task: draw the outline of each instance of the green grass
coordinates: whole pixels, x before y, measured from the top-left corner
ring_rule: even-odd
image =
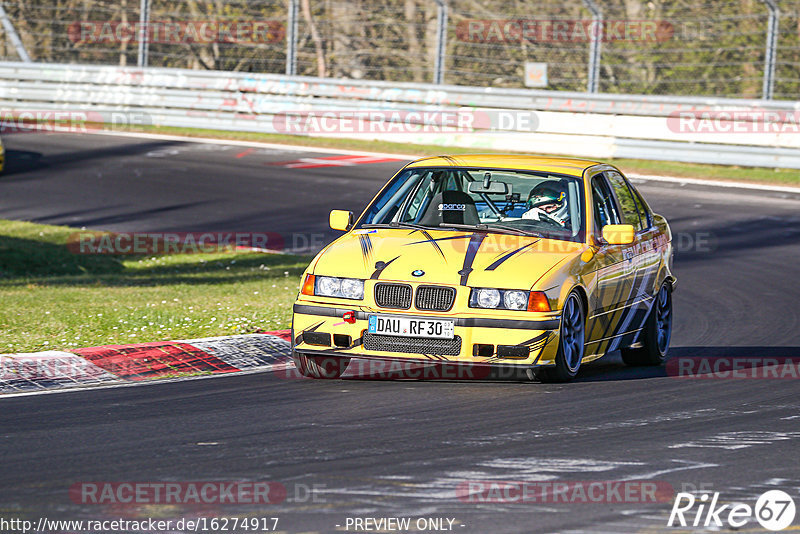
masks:
[[[444,154],[460,154],[475,153],[476,149],[378,141],[370,141],[242,132],[234,132],[218,130],[169,127],[152,127],[141,130],[146,132],[193,137],[205,137],[263,142],[338,149],[370,151],[401,154],[415,154],[421,156]],[[793,169],[746,167],[701,164],[635,159],[612,159],[603,161],[616,165],[626,173],[659,175],[728,181],[738,181],[767,184],[788,185],[800,185],[800,171]],[[501,153],[502,151],[478,150],[482,153]]]
[[[290,328],[291,306],[297,294],[301,274],[311,259],[307,257],[244,251],[148,256],[75,255],[65,246],[73,228],[0,220],[0,353],[21,352],[54,349],[66,350],[88,346],[168,340],[249,333]]]

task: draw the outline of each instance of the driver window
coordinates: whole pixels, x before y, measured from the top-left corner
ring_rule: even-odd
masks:
[[[615,172],[607,172],[606,175],[615,191],[622,213],[624,224],[629,224],[633,226],[636,231],[642,230],[643,226],[635,201],[627,184],[621,175]]]
[[[644,202],[638,191],[628,182],[628,186],[632,194],[642,221],[644,228],[650,228],[652,225],[652,220],[650,214],[645,206]]]
[[[592,188],[594,219],[596,229],[599,236],[603,227],[610,224],[619,224],[620,219],[617,212],[608,183],[603,179],[602,175],[597,175],[592,180]]]

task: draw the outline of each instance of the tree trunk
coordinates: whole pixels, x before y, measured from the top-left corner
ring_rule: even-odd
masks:
[[[120,43],[119,60],[119,66],[123,67],[127,65],[127,52],[128,42],[122,39]],[[127,4],[127,0],[120,0],[120,20],[123,25],[127,25],[128,21]],[[143,37],[136,32],[136,42],[138,46],[138,40]],[[146,32],[143,38],[147,39],[148,37]]]
[[[416,25],[417,21],[417,0],[405,0],[404,7],[406,23],[406,29],[408,48],[408,54],[410,65],[410,72],[415,82],[423,82],[423,70],[418,66],[420,61],[422,60],[421,47]]]
[[[317,64],[317,72],[319,77],[327,77],[325,58],[323,45],[322,41],[312,17],[309,0],[301,0],[301,7],[304,18],[309,27],[311,37],[315,47]]]

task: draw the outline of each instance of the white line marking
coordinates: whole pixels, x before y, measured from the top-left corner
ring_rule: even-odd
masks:
[[[375,152],[306,146],[250,141],[207,138],[133,132],[93,132],[86,132],[91,135],[101,135],[125,137],[144,139],[154,139],[198,143],[274,149],[301,152],[310,152],[330,154],[375,157],[386,157],[413,160],[420,158],[420,155],[413,155]]]
[[[697,185],[726,188],[757,190],[800,194],[800,187],[782,186],[773,185],[731,181],[708,180],[692,178],[673,177],[653,175],[644,175],[629,173],[625,175],[634,180],[641,180],[671,183],[675,183],[683,185]]]
[[[680,471],[698,469],[702,469],[719,467],[719,464],[697,462],[685,460],[681,460],[673,459],[672,462],[682,463],[687,465],[671,468],[667,468],[645,473],[638,473],[633,476],[623,478],[622,480],[651,480],[659,476]]]
[[[101,135],[125,137],[144,139],[154,139],[211,144],[274,149],[301,152],[311,152],[331,154],[353,155],[397,158],[411,160],[419,159],[423,155],[400,154],[330,148],[250,141],[234,140],[133,132],[106,132],[92,131],[87,133],[91,135]],[[625,173],[628,178],[682,184],[699,185],[726,188],[735,188],[800,194],[800,187],[782,186],[744,182],[711,180],[653,175],[646,175],[631,173]],[[448,147],[442,146],[442,153],[446,155]]]
[[[686,448],[712,448],[730,450],[735,450],[748,448],[759,445],[769,445],[775,442],[791,440],[796,439],[800,436],[800,432],[751,431],[744,431],[742,432],[726,432],[683,443],[679,443],[667,446],[671,449]]]

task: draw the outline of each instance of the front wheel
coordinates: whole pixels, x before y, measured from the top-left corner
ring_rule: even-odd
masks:
[[[672,324],[672,309],[671,286],[666,281],[659,290],[642,334],[642,347],[621,349],[621,357],[628,366],[655,366],[663,364],[666,359],[671,338]]]
[[[565,382],[574,378],[577,374],[584,356],[585,328],[585,320],[583,306],[580,298],[577,293],[573,292],[568,297],[563,308],[560,329],[559,346],[554,367],[542,368],[541,377],[544,381],[559,382]]]
[[[293,351],[292,356],[295,366],[300,374],[306,377],[320,379],[333,379],[340,378],[347,368],[350,360],[350,358],[331,356],[321,356],[309,355]]]

